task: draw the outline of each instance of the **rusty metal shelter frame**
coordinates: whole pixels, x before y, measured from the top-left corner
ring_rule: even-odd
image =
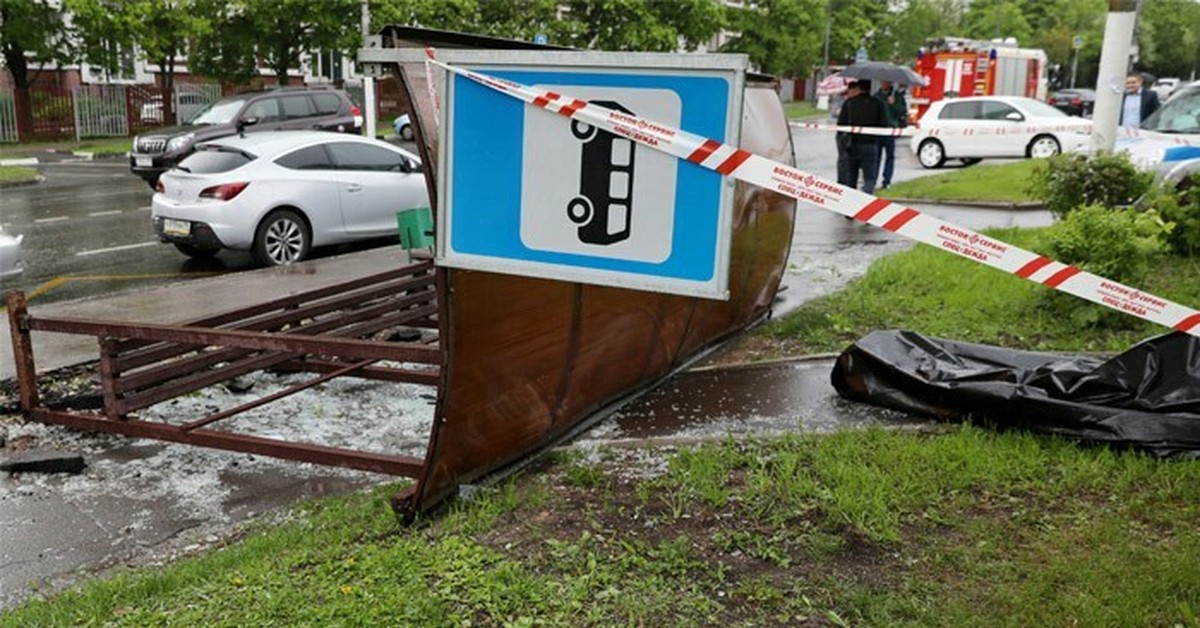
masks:
[[[7,302],[22,412],[30,419],[92,431],[108,432],[404,476],[417,481],[391,499],[393,508],[408,520],[454,496],[461,484],[495,478],[598,420],[608,411],[662,381],[735,334],[767,318],[786,265],[795,219],[794,200],[738,181],[735,188],[729,300],[723,301],[435,266],[429,256],[394,270],[175,325],[56,318],[30,314],[23,293],[9,292]],[[437,394],[424,458],[349,450],[218,430],[221,421],[341,376],[429,385]],[[381,54],[383,48],[466,47],[508,49],[553,48],[455,33],[391,26],[370,39],[360,58],[367,72],[398,79],[402,104],[413,116],[418,151],[425,164],[438,164],[438,139],[429,76],[411,54]],[[39,392],[31,335],[34,331],[81,335],[97,338],[100,406],[95,412],[47,405]],[[259,399],[179,424],[140,420],[138,410],[248,373],[266,369],[313,373],[313,379]],[[745,149],[787,163],[794,162],[794,150],[774,80],[759,76],[746,82],[741,143]],[[426,184],[436,216],[436,168],[427,167]]]

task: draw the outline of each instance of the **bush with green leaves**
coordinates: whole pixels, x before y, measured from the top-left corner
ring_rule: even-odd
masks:
[[[1095,155],[1059,155],[1039,163],[1034,169],[1030,188],[1033,195],[1044,202],[1048,210],[1060,219],[1082,205],[1099,204],[1109,208],[1130,205],[1150,188],[1154,174],[1138,170],[1126,155],[1102,152]]]
[[[1189,256],[1200,256],[1200,172],[1191,175],[1175,188],[1157,187],[1145,196],[1140,205],[1157,212],[1163,220],[1175,224],[1167,237],[1167,241],[1172,251],[1180,255]]]
[[[1155,210],[1139,211],[1128,209],[1112,209],[1096,203],[1080,207],[1048,230],[1046,245],[1050,257],[1107,278],[1123,282],[1137,281],[1150,269],[1154,257],[1168,250],[1167,241],[1172,228]]]

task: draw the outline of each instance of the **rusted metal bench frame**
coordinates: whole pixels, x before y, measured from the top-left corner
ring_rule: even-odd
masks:
[[[424,469],[424,459],[293,442],[212,429],[212,424],[343,376],[437,386],[443,354],[437,344],[437,280],[431,262],[426,262],[180,324],[168,325],[44,317],[29,314],[23,292],[9,292],[7,302],[22,412],[31,419],[85,430],[115,433],[416,478]],[[99,413],[53,409],[42,403],[36,375],[31,333],[37,331],[97,337],[100,392],[104,409]],[[179,424],[140,420],[134,412],[245,374],[266,369],[313,372],[317,377],[247,403]],[[428,338],[420,342],[393,342],[370,339],[375,334],[399,327],[424,329]],[[412,368],[409,364],[429,365],[425,368]]]

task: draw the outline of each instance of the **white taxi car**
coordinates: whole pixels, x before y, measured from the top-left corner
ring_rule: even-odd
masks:
[[[1089,147],[1092,120],[1070,116],[1046,103],[1024,97],[989,96],[948,99],[934,102],[919,121],[910,147],[924,168],[940,168],[948,159],[958,159],[967,165],[985,158],[1045,158],[1064,152],[1084,151]]]

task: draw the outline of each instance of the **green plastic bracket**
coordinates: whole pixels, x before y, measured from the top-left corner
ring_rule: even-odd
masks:
[[[398,228],[401,242],[401,247],[406,250],[431,247],[433,243],[433,223],[431,210],[428,206],[399,211],[397,217]]]

